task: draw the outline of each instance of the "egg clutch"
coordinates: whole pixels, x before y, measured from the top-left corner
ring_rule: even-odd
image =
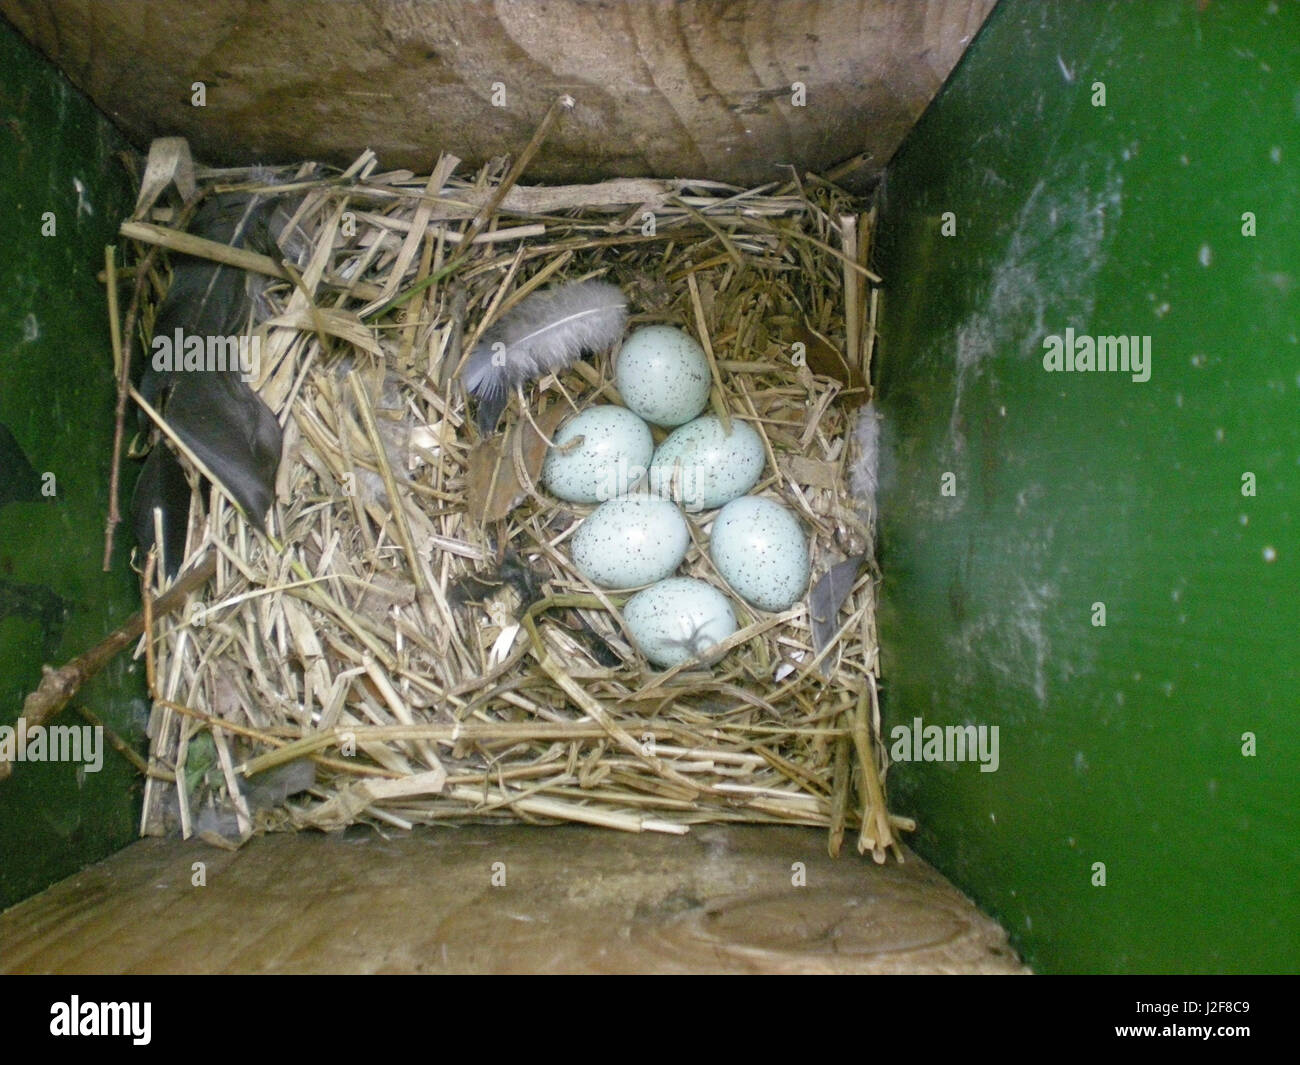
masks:
[[[807,540],[794,513],[773,500],[747,494],[759,481],[767,462],[762,439],[752,427],[733,417],[729,427],[715,414],[705,414],[713,380],[704,350],[690,335],[670,325],[649,325],[634,330],[624,343],[615,360],[615,387],[626,405],[594,404],[568,418],[556,432],[542,468],[542,485],[559,499],[576,504],[598,504],[573,533],[569,546],[574,567],[596,586],[612,591],[638,590],[622,610],[629,635],[650,663],[668,669],[698,658],[707,663],[714,648],[738,629],[731,601],[717,586],[700,579],[674,576],[692,545],[689,516],[714,511],[708,554],[720,582],[752,607],[767,611],[787,610],[805,594],[810,572]],[[673,431],[655,448],[651,425]]]

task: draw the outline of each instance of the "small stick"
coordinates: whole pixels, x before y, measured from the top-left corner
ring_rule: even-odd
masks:
[[[125,624],[94,647],[56,670],[46,666],[41,684],[24,699],[23,715],[29,729],[43,723],[60,712],[82,685],[101,670],[116,654],[137,639],[145,629],[145,615],[142,610],[129,618]],[[206,583],[216,571],[216,556],[209,552],[198,565],[175,581],[169,590],[152,603],[152,611],[155,617],[166,615],[181,607],[191,593]],[[0,759],[0,781],[11,773],[10,762]]]
[[[712,404],[722,423],[725,436],[730,436],[732,429],[731,418],[724,399],[724,390],[714,354],[694,273],[686,275],[701,343],[706,355],[713,381],[712,398],[716,401]]]
[[[360,417],[375,454],[375,459],[387,491],[399,541],[408,559],[417,593],[422,597],[429,595],[429,587],[415,550],[411,531],[402,496],[398,492],[398,487],[366,393],[356,370],[351,370],[347,378],[355,399]]]
[[[206,259],[236,268],[250,271],[284,281],[292,280],[282,265],[269,256],[207,239],[184,231],[151,223],[126,221],[118,228],[121,236],[168,249],[180,253]]]
[[[517,383],[515,387],[520,406],[527,420],[538,437],[550,448],[556,449],[566,454],[574,450],[581,445],[583,437],[579,436],[565,445],[559,445],[542,431],[531,413],[530,406],[523,392],[522,383]]]
[[[123,375],[123,348],[117,289],[118,280],[115,261],[116,245],[107,245],[105,249],[105,269],[108,307],[110,318],[110,337],[114,362],[115,374],[120,382]]]
[[[117,396],[115,410],[114,437],[109,490],[109,509],[105,530],[105,547],[102,565],[103,572],[110,572],[116,525],[121,522],[118,500],[127,403],[130,387],[130,359],[132,347],[131,341],[140,302],[157,249],[151,249],[138,268],[132,299],[129,305],[124,329],[118,319],[117,279],[115,273],[115,259],[116,247],[110,245],[105,248],[105,265],[108,278],[107,291],[110,320],[110,334],[117,377]]]
[[[875,862],[884,863],[885,849],[894,843],[882,788],[872,752],[868,718],[869,691],[865,685],[860,693],[853,721],[853,738],[859,760],[864,786],[860,835],[858,843],[859,854],[871,848]]]
[[[151,770],[145,760],[108,726],[96,714],[83,704],[77,703],[72,708],[95,727],[101,729],[110,744],[144,776],[150,776],[170,782],[175,782],[175,775],[165,770]]]
[[[837,858],[840,852],[845,831],[850,791],[850,753],[852,745],[848,737],[843,736],[836,738],[834,750],[833,775],[834,786],[831,805],[831,817],[828,844],[829,857]]]
[[[529,636],[534,654],[540,666],[573,702],[606,730],[613,740],[659,775],[680,785],[695,793],[708,789],[687,779],[656,756],[647,752],[605,709],[599,702],[569,676],[556,661],[543,642],[536,626],[535,616],[554,602],[544,600],[532,606],[522,619]]]
[[[294,754],[278,757],[291,742],[251,727],[240,725],[234,721],[218,718],[182,704],[166,700],[158,700],[157,705],[205,723],[265,744],[273,748],[272,752],[235,767],[242,776],[251,777],[267,767],[292,761],[300,755]],[[383,767],[360,764],[352,760],[333,759],[313,752],[328,745],[322,741],[300,756],[311,757],[316,764],[340,772],[366,776],[384,776],[397,779],[402,775]],[[155,769],[150,775],[164,779],[163,771]],[[313,734],[325,736],[328,740],[332,734]],[[293,741],[296,750],[301,741]],[[340,732],[353,731],[341,727]]]
[[[147,690],[151,699],[157,698],[156,675],[156,666],[153,642],[153,608],[154,598],[153,580],[158,558],[158,549],[156,543],[148,553],[142,580],[142,591],[145,645]]]
[[[464,257],[472,245],[474,240],[485,227],[507,194],[514,186],[560,118],[562,112],[572,110],[576,103],[572,96],[563,93],[551,104],[529,142],[519,154],[513,165],[491,195],[480,208],[462,238],[457,252],[452,259],[453,263]]]
[[[119,228],[120,235],[148,244],[286,281],[293,280],[281,264],[269,256],[206,239],[180,230],[149,223],[126,221]],[[328,282],[333,287],[347,287],[361,299],[373,299],[380,295],[382,290],[372,283],[349,281],[336,284]]]
[[[881,284],[883,279],[877,274],[854,260],[849,259],[842,251],[811,235],[795,231],[791,231],[786,234],[790,239],[805,242],[831,255],[842,263],[848,269],[877,284]]]
[[[581,822],[635,833],[650,831],[679,835],[687,834],[690,827],[654,818],[645,818],[638,815],[596,809],[589,805],[582,805],[539,796],[520,798],[507,792],[484,788],[454,787],[445,791],[449,797],[476,807],[483,805],[505,805],[520,812],[562,820]]]
[[[846,339],[845,364],[852,368],[860,367],[861,321],[861,278],[852,271],[850,264],[856,265],[859,257],[857,215],[840,216],[841,238],[845,258],[843,262]]]

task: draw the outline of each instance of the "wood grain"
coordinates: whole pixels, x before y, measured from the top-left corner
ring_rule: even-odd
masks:
[[[477,827],[420,831],[385,839],[363,828],[333,835],[306,833],[259,837],[235,853],[181,840],[143,840],[0,915],[0,973],[437,972],[1026,973],[1008,946],[1003,931],[917,857],[881,866],[856,857],[829,858],[821,831],[771,826],[698,826],[685,836],[630,835],[580,827]],[[207,886],[193,886],[194,862],[205,862]],[[793,863],[803,863],[808,887],[793,886]]]
[[[860,154],[866,162],[848,177],[865,182],[881,170],[980,27],[995,0],[931,0],[923,5],[874,0],[731,0],[558,0],[505,3],[391,3],[384,0],[271,0],[197,4],[184,0],[0,0],[0,12],[66,72],[140,147],[158,135],[184,134],[204,162],[230,164],[318,159],[344,164],[370,146],[386,165],[428,172],[442,149],[452,151],[474,167],[496,156],[519,152],[558,93],[572,93],[578,104],[550,137],[527,173],[530,181],[588,181],[611,176],[703,177],[750,185],[784,177],[783,165],[821,171]],[[206,83],[206,107],[191,106],[191,84]],[[806,85],[807,106],[792,106],[793,83]],[[505,106],[493,106],[493,85],[505,87]]]

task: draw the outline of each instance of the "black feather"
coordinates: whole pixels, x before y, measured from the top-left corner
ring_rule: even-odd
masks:
[[[161,513],[163,559],[167,578],[175,577],[182,561],[187,534],[187,524],[191,494],[190,485],[178,460],[167,444],[159,441],[145,461],[136,484],[132,504],[133,525],[138,543],[146,553],[155,542],[154,507]]]
[[[152,347],[146,354],[139,390],[181,441],[199,458],[255,526],[262,530],[272,500],[282,445],[281,427],[272,412],[241,377],[238,369],[191,371],[155,363]],[[245,271],[206,260],[180,255],[174,261],[172,284],[155,320],[154,336],[230,337],[244,334],[255,292]],[[168,569],[173,575],[180,562],[178,542],[183,546],[188,509],[188,491],[181,492],[182,475],[176,458],[160,440],[139,479],[133,501],[134,524],[142,549],[147,550],[154,541],[153,509],[161,508]],[[282,228],[288,216],[266,196],[228,194],[209,198],[196,215],[190,232],[235,247],[275,248],[276,227]]]

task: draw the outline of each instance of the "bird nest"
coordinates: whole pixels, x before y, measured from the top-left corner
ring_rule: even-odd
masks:
[[[872,218],[831,182],[813,177],[747,190],[707,181],[614,180],[585,186],[521,187],[503,163],[462,179],[456,158],[443,156],[431,176],[381,171],[369,152],[344,171],[266,170],[198,170],[198,189],[272,192],[289,204],[306,252],[295,264],[207,243],[142,211],[122,229],[142,255],[146,244],[226,261],[267,276],[258,393],[284,428],[284,449],[266,535],[250,524],[218,486],[193,496],[184,571],[215,561],[215,574],[182,612],[151,619],[145,652],[154,703],[143,832],[194,832],[229,846],[258,831],[483,821],[580,822],[624,830],[686,833],[692,823],[734,821],[822,826],[835,854],[847,832],[881,861],[910,823],[887,812],[877,687],[872,510],[874,419],[868,400],[878,280],[867,268]],[[597,277],[627,294],[631,324],[674,323],[700,340],[714,373],[712,409],[759,432],[768,462],[754,491],[798,513],[811,545],[812,585],[804,600],[779,614],[760,611],[729,591],[706,551],[714,510],[687,515],[693,542],[681,570],[727,592],[740,626],[712,658],[659,672],[636,651],[619,612],[628,595],[598,589],[573,568],[566,543],[590,509],[552,499],[538,481],[548,435],[576,408],[619,401],[607,351],[513,394],[498,434],[479,436],[455,372],[484,331],[539,287]],[[151,598],[162,591],[161,567],[152,566]]]

